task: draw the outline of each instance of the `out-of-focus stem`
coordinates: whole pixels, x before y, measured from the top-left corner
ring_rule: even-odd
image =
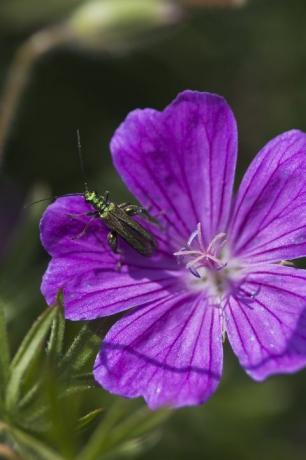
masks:
[[[18,428],[9,425],[1,421],[0,422],[0,432],[5,432],[9,437],[13,439],[16,444],[28,447],[35,452],[36,452],[39,458],[47,458],[51,460],[62,460],[62,456],[61,456],[56,452],[51,449],[41,441],[33,436],[29,434]],[[10,457],[14,460],[23,460],[19,457]]]
[[[14,460],[22,460],[8,445],[1,443],[0,444],[0,458]],[[0,422],[0,432],[4,432],[7,431],[8,427],[9,426],[5,423],[1,421]]]
[[[67,41],[69,33],[65,27],[61,25],[41,30],[35,33],[20,46],[17,51],[10,66],[2,91],[2,96],[0,102],[0,166],[3,160],[5,145],[8,138],[11,126],[15,116],[18,104],[24,89],[28,81],[33,67],[38,58],[45,53],[54,48]]]
[[[10,447],[4,444],[0,443],[0,458],[11,460],[22,460],[20,456],[15,453]]]
[[[85,49],[102,51],[123,47],[128,43],[140,42],[142,35],[177,23],[181,18],[181,9],[174,0],[103,0],[90,0],[80,4],[63,23],[39,31],[26,40],[17,51],[10,68],[5,82],[2,97],[0,101],[0,166],[3,159],[3,154],[13,120],[15,116],[18,104],[29,78],[33,66],[39,57],[55,47],[67,43],[79,45]]]
[[[246,0],[180,0],[183,5],[187,7],[203,6],[206,7],[221,6],[219,7],[232,6],[241,6],[246,3]]]

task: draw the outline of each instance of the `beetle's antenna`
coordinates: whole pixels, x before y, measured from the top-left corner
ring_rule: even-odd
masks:
[[[40,202],[49,201],[55,198],[53,197],[49,197],[47,198],[41,199],[30,203],[25,205],[24,206],[25,209],[31,207],[33,205],[40,203]]]
[[[63,197],[72,196],[83,196],[83,193],[81,193],[75,192],[77,193],[66,194],[59,196],[54,196],[38,200],[25,205],[24,208],[27,208],[32,206],[33,205],[40,203],[40,202],[49,201],[59,198]]]
[[[84,182],[85,191],[88,191],[88,184],[86,175],[85,170],[83,157],[82,152],[82,147],[81,143],[80,132],[78,128],[77,131],[77,142],[78,152],[81,170],[83,176]]]

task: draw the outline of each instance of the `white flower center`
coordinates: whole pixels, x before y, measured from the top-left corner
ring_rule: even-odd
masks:
[[[187,278],[187,283],[192,289],[201,290],[205,289],[208,293],[212,304],[219,305],[229,293],[232,287],[241,275],[241,267],[238,261],[230,258],[230,253],[225,233],[218,233],[211,241],[206,248],[204,243],[201,224],[199,223],[196,230],[192,233],[185,246],[173,254],[184,264],[187,270],[192,276]]]

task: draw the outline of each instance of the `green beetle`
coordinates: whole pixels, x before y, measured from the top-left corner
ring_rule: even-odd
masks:
[[[139,223],[132,219],[132,216],[138,215],[157,225],[158,221],[150,215],[146,209],[140,206],[126,203],[117,204],[110,200],[110,193],[107,191],[102,195],[88,189],[87,184],[85,184],[84,198],[94,209],[86,214],[95,218],[100,218],[110,230],[107,237],[109,245],[113,252],[118,252],[118,237],[120,237],[130,246],[143,256],[151,256],[157,248],[157,244],[153,235],[149,232]],[[89,221],[80,235],[84,234],[91,221]]]

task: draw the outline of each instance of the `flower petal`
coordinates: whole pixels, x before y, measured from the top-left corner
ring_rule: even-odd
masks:
[[[263,265],[258,267],[247,276],[245,281],[229,301],[226,310],[227,332],[231,345],[241,364],[249,375],[257,380],[262,380],[273,374],[294,372],[306,366],[306,272],[299,269],[273,265]]]
[[[144,206],[148,207],[169,229],[169,245],[176,249],[184,244],[198,223],[202,223],[207,244],[216,233],[225,229],[229,213],[236,160],[237,142],[237,131],[235,119],[230,108],[223,98],[213,94],[190,91],[184,91],[162,112],[150,109],[132,111],[116,132],[111,142],[111,147],[114,164],[130,190]]]
[[[66,318],[75,320],[92,319],[116,313],[126,309],[141,305],[147,301],[157,299],[172,291],[174,285],[176,290],[178,285],[176,270],[172,270],[171,262],[158,256],[149,258],[142,257],[125,246],[124,263],[120,270],[116,269],[119,257],[113,254],[107,244],[107,228],[100,219],[92,219],[85,214],[90,210],[82,197],[61,197],[47,208],[41,222],[41,238],[44,246],[53,257],[44,276],[41,289],[49,305],[54,303],[59,290],[63,291]],[[80,236],[88,222],[90,222],[84,234]]]
[[[98,246],[105,250],[107,249],[107,241],[106,237],[108,232],[106,226],[102,223],[100,219],[95,219],[85,214],[93,210],[90,205],[86,203],[83,196],[71,196],[67,197],[63,196],[55,200],[52,204],[48,206],[40,222],[40,233],[42,244],[51,256],[58,257],[71,254],[71,252],[96,252]],[[110,256],[108,261],[114,263],[114,256],[110,251],[106,251]],[[90,220],[90,224],[82,236],[80,236]]]
[[[178,407],[198,404],[207,400],[217,387],[221,375],[223,359],[220,318],[218,310],[207,305],[204,297],[187,294],[179,294],[167,297],[129,314],[117,322],[111,329],[102,344],[101,350],[97,357],[94,368],[94,376],[101,386],[113,393],[130,398],[143,396],[150,408],[155,409],[161,406],[173,406]]]
[[[306,134],[297,130],[292,130],[276,137],[264,147],[251,164],[240,186],[231,222],[231,237],[235,255],[249,262],[273,262],[306,256]]]

